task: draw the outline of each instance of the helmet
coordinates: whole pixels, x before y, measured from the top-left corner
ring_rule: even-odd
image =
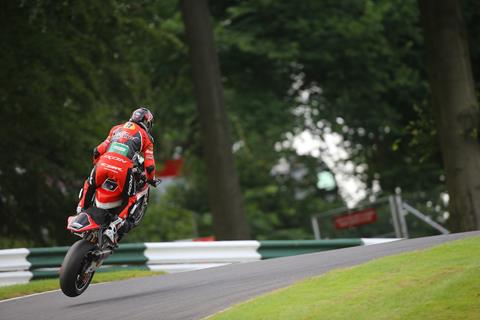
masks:
[[[132,114],[130,121],[134,122],[140,125],[149,133],[153,125],[153,119],[154,121],[153,115],[150,111],[150,110],[144,107],[143,107],[136,109]]]

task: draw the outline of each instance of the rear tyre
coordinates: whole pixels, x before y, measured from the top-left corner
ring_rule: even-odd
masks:
[[[94,272],[89,272],[87,271],[91,264],[93,257],[90,253],[94,250],[95,245],[86,240],[82,239],[73,244],[68,251],[63,261],[60,271],[60,286],[63,293],[70,297],[75,297],[83,293],[87,288],[93,278]]]

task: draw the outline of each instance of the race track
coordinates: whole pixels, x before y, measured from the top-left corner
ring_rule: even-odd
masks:
[[[91,319],[112,320],[127,319],[131,320],[150,319],[200,319],[227,308],[232,305],[278,288],[284,287],[304,278],[319,275],[333,269],[346,267],[362,263],[383,256],[425,248],[456,239],[472,236],[480,236],[480,231],[399,241],[376,245],[343,249],[311,254],[239,264],[196,271],[93,285],[81,296],[76,298],[68,298],[58,291],[0,302],[0,320],[82,320]]]

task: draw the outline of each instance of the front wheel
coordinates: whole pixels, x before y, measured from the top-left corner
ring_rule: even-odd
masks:
[[[60,286],[63,293],[70,297],[75,297],[81,294],[86,290],[92,279],[95,271],[89,270],[93,260],[93,255],[91,254],[96,246],[87,240],[82,239],[73,244],[68,251],[63,261],[60,271]]]

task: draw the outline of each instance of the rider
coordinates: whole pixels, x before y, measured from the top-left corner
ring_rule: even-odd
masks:
[[[93,150],[93,162],[95,166],[92,171],[89,178],[85,181],[77,209],[77,213],[88,208],[95,193],[95,189],[103,184],[106,179],[110,178],[118,182],[120,188],[121,188],[124,199],[118,215],[123,221],[123,226],[118,232],[119,239],[132,228],[132,224],[127,220],[131,209],[136,200],[135,191],[135,183],[132,170],[133,165],[132,158],[138,152],[144,153],[144,166],[146,170],[146,180],[151,183],[155,183],[155,163],[153,153],[153,146],[154,140],[150,134],[153,124],[153,114],[146,108],[142,107],[133,111],[132,115],[128,122],[115,126],[111,129],[107,138]],[[103,204],[96,200],[97,207],[108,209],[108,204]]]

